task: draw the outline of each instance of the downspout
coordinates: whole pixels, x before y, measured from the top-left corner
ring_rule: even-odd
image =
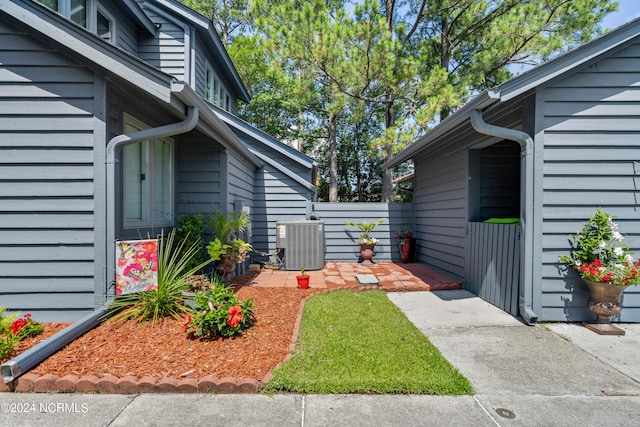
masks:
[[[147,140],[164,138],[189,132],[197,125],[199,118],[199,111],[197,107],[189,106],[187,116],[183,121],[150,129],[146,129],[128,134],[119,135],[111,139],[107,145],[106,150],[106,205],[107,209],[106,222],[107,265],[107,283],[112,283],[115,279],[115,243],[116,238],[115,227],[115,166],[116,160],[115,158],[116,150],[125,146]]]
[[[533,241],[532,225],[533,215],[533,202],[534,196],[533,192],[534,142],[531,136],[524,132],[488,124],[482,119],[482,110],[475,109],[470,112],[470,122],[474,129],[479,133],[514,141],[519,143],[521,147],[521,168],[520,189],[521,193],[520,216],[522,226],[520,266],[522,274],[520,282],[520,299],[519,303],[520,313],[526,323],[530,325],[537,322],[538,317],[532,309],[533,291],[532,275]]]
[[[106,216],[107,272],[107,283],[113,283],[115,276],[115,161],[116,149],[131,144],[146,140],[167,137],[189,132],[197,125],[199,117],[199,111],[197,107],[189,107],[186,119],[177,123],[117,136],[110,140],[106,148],[106,202],[107,212]],[[0,366],[0,373],[5,384],[10,383],[45,359],[102,322],[109,311],[107,303],[51,337]]]

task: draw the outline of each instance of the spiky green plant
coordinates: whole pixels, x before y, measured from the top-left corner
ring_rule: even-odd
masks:
[[[213,260],[209,259],[195,266],[190,266],[190,261],[200,250],[200,246],[195,242],[185,245],[186,240],[176,241],[176,230],[172,229],[165,238],[164,233],[161,234],[158,246],[158,285],[157,289],[117,296],[110,304],[110,308],[117,313],[112,318],[117,321],[124,321],[128,319],[137,319],[142,323],[146,321],[154,322],[167,317],[173,317],[180,320],[188,309],[184,304],[182,293],[188,289],[189,285],[187,278],[199,271]]]
[[[230,238],[233,233],[243,232],[248,228],[251,223],[249,216],[242,212],[230,212],[226,213],[218,210],[212,217],[207,220],[207,224],[213,229],[214,237],[219,239],[223,243],[230,243]]]

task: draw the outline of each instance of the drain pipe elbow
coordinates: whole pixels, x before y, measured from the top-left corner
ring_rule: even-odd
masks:
[[[199,109],[194,106],[189,106],[187,112],[187,117],[182,121],[154,128],[134,132],[127,134],[118,135],[110,140],[106,148],[106,220],[106,227],[107,261],[106,265],[107,269],[107,283],[112,283],[115,279],[115,248],[110,246],[114,244],[116,235],[115,228],[115,176],[116,150],[121,147],[146,140],[168,137],[189,132],[196,127],[199,120]]]
[[[473,128],[479,133],[514,141],[519,143],[522,151],[521,170],[521,188],[522,198],[520,212],[522,227],[520,264],[522,275],[520,279],[520,296],[519,305],[520,313],[527,324],[531,325],[537,322],[538,318],[532,307],[533,293],[533,278],[531,261],[533,253],[533,239],[529,237],[533,235],[531,221],[533,210],[533,162],[534,142],[531,136],[524,132],[489,124],[484,121],[482,115],[482,110],[475,109],[470,112],[470,121]]]

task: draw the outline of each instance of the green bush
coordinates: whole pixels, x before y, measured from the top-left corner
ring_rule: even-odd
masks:
[[[206,292],[196,293],[196,300],[197,305],[192,314],[186,314],[184,321],[184,329],[188,334],[192,334],[201,339],[232,336],[240,333],[251,326],[255,320],[253,309],[253,303],[251,299],[240,302],[231,287],[226,287],[220,280],[216,280],[212,289]]]

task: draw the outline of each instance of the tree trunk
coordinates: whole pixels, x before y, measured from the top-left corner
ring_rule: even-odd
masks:
[[[330,114],[328,119],[329,123],[329,133],[328,137],[330,161],[329,166],[329,202],[338,202],[338,183],[337,160],[337,118],[335,114]]]
[[[392,195],[392,172],[389,168],[385,170],[383,170],[381,196],[381,202],[386,203],[390,202]],[[395,118],[393,112],[393,101],[391,101],[386,103],[385,108],[385,128],[388,129],[395,125]],[[385,161],[391,159],[393,156],[393,144],[388,144],[386,151]],[[388,97],[393,100],[393,95],[389,89]]]

